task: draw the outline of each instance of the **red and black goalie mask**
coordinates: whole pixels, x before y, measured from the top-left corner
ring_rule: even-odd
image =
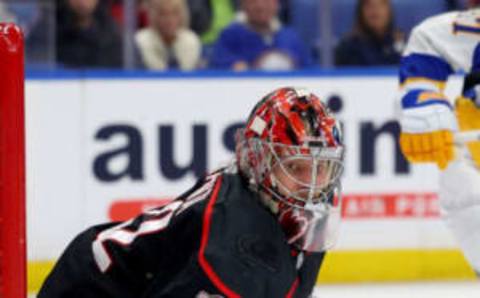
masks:
[[[241,173],[249,179],[251,184],[260,194],[277,216],[290,244],[304,251],[324,251],[333,245],[340,217],[340,177],[343,170],[344,149],[340,125],[319,98],[303,89],[293,88],[281,88],[264,97],[256,106],[249,117],[245,128],[237,132],[237,157]]]

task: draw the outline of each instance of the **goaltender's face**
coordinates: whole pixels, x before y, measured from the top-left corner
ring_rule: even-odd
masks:
[[[326,160],[314,161],[310,158],[306,157],[293,157],[289,158],[283,159],[272,168],[272,175],[277,185],[277,189],[283,197],[288,198],[294,195],[307,201],[309,197],[318,198],[323,190],[328,186],[332,179],[331,162]]]
[[[271,175],[271,181],[274,186],[272,190],[285,204],[268,204],[272,212],[277,215],[280,225],[286,236],[288,243],[301,250],[316,252],[324,251],[332,246],[336,238],[338,224],[340,217],[339,200],[334,200],[332,187],[341,168],[341,162],[334,159],[324,159],[306,154],[300,154],[284,158],[280,157],[280,161],[273,165]]]

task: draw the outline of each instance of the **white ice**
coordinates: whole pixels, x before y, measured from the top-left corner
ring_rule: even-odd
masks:
[[[315,290],[313,298],[480,298],[480,282],[414,282],[410,283],[395,283],[373,284],[352,284],[324,285],[318,286]],[[29,298],[35,298],[35,295],[29,295]]]
[[[346,284],[330,285],[321,285],[316,288],[314,294],[313,298],[480,298],[480,282],[423,282],[401,283],[367,284],[358,284],[350,285]]]

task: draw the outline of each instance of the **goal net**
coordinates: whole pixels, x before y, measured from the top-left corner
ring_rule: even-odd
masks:
[[[16,25],[0,23],[0,298],[26,298],[26,262],[25,215],[25,179],[24,94],[24,55],[23,36],[21,31]]]

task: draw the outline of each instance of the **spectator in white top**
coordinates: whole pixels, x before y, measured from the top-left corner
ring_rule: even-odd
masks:
[[[193,70],[198,67],[201,55],[201,43],[198,37],[195,33],[188,29],[189,18],[188,9],[184,0],[146,0],[148,14],[149,24],[147,28],[138,31],[135,36],[136,45],[138,49],[142,64],[148,69],[155,70]]]

